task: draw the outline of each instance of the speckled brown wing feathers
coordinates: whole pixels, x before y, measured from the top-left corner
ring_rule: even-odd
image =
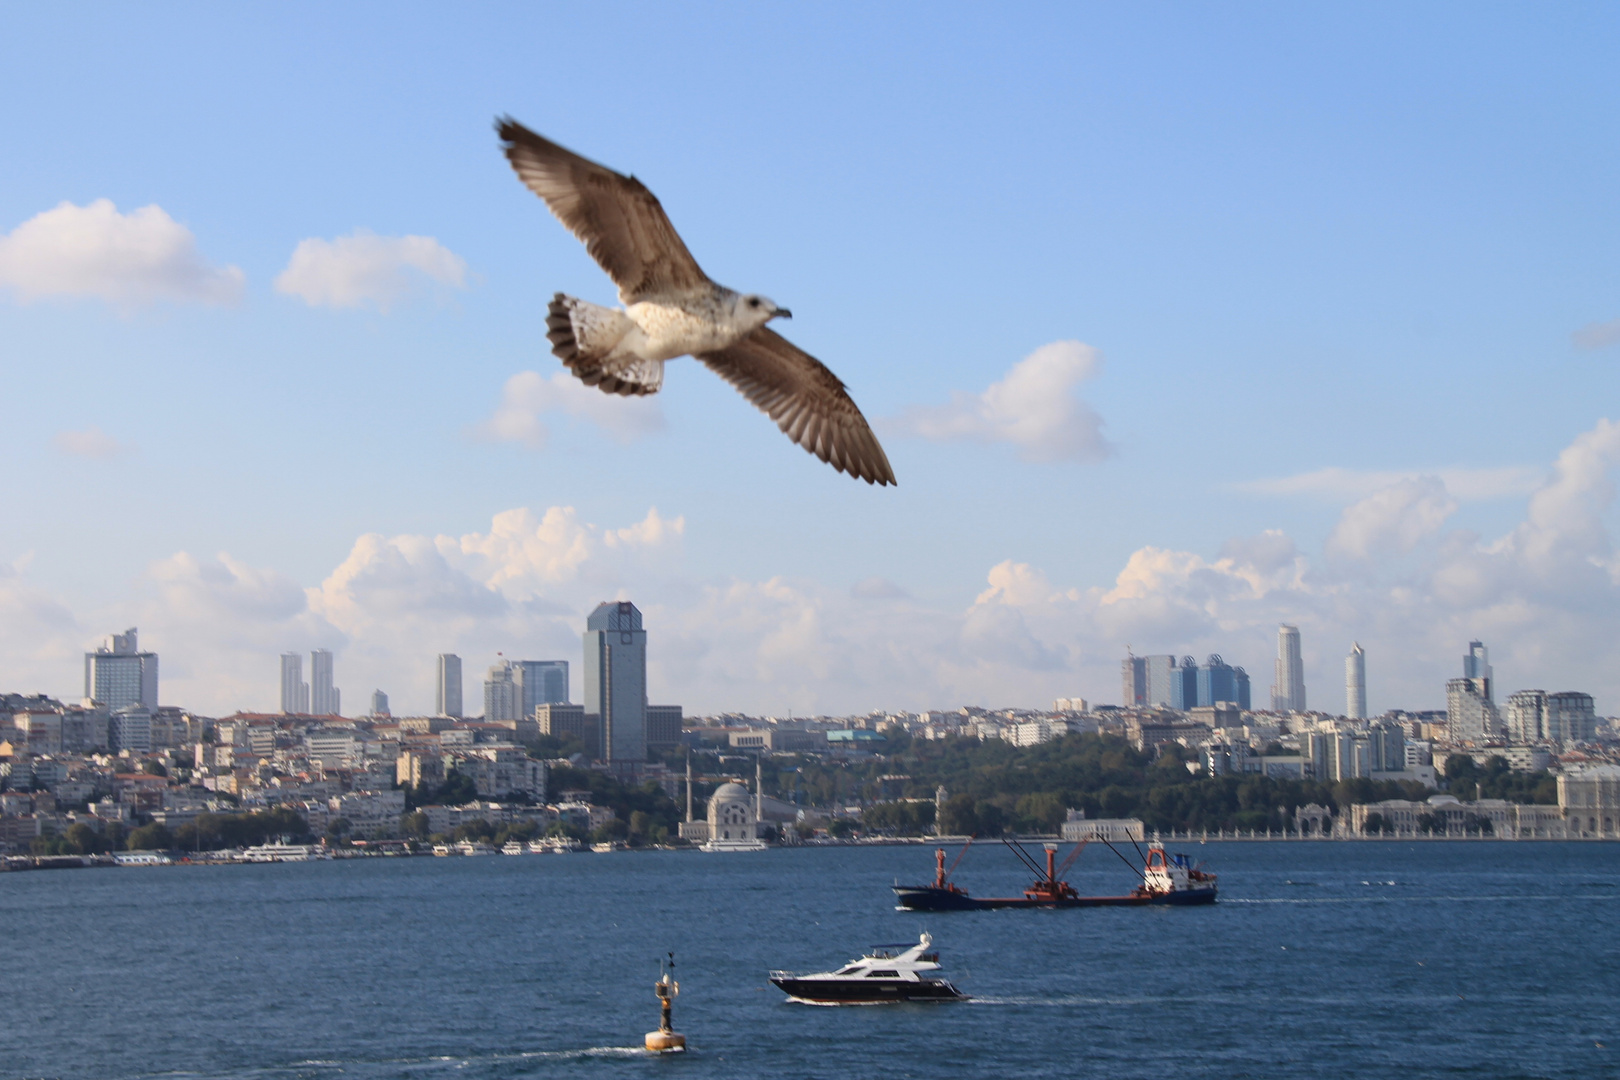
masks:
[[[879,442],[842,383],[827,367],[768,328],[761,328],[726,349],[697,356],[775,421],[794,442],[840,471],[872,484],[896,484],[893,471]]]
[[[639,181],[616,172],[557,145],[507,117],[496,122],[506,156],[524,184],[543,199],[559,220],[586,246],[589,253],[618,286],[622,302],[629,304],[651,296],[669,296],[706,290],[711,284],[676,232],[656,197]]]

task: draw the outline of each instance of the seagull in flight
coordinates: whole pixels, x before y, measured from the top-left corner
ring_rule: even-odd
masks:
[[[699,268],[654,195],[640,182],[574,153],[506,117],[495,122],[504,152],[520,179],[580,241],[617,286],[623,309],[607,308],[557,292],[549,305],[547,325],[553,353],[584,383],[620,395],[649,395],[661,389],[665,361],[685,355],[695,356],[765,412],[790,439],[834,468],[870,484],[887,485],[897,482],[882,447],[840,380],[823,364],[770,329],[767,322],[792,314],[761,295],[740,293],[715,283]]]

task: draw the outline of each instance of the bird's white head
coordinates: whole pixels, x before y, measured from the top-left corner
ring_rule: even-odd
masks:
[[[791,318],[791,311],[776,304],[768,298],[755,294],[737,294],[732,297],[731,316],[736,322],[746,327],[750,331],[764,325],[773,318]]]

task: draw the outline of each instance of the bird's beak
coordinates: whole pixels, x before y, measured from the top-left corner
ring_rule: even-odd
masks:
[[[789,309],[781,308],[777,308],[773,314],[772,318],[777,318],[792,319],[792,314]]]

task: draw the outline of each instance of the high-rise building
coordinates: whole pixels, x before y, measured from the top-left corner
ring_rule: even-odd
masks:
[[[1275,665],[1275,682],[1272,688],[1272,710],[1282,712],[1306,712],[1306,693],[1304,680],[1300,633],[1297,627],[1283,623],[1278,630],[1278,644]]]
[[[1467,743],[1481,745],[1498,738],[1503,734],[1495,705],[1486,694],[1487,676],[1450,679],[1447,683],[1447,729],[1449,739],[1454,743]]]
[[[380,689],[375,689],[372,696],[370,716],[375,717],[391,717],[388,695]]]
[[[1510,695],[1506,702],[1505,722],[1508,738],[1512,744],[1528,745],[1551,739],[1548,730],[1548,695],[1542,690],[1530,689],[1518,691]]]
[[[1368,732],[1370,768],[1375,772],[1383,771],[1398,772],[1406,769],[1406,740],[1404,731],[1399,723],[1391,720],[1371,722]]]
[[[1219,654],[1211,654],[1203,667],[1196,668],[1196,707],[1212,706],[1222,702],[1236,703],[1242,709],[1249,709],[1251,698],[1249,680],[1244,668],[1227,665]]]
[[[1560,745],[1594,741],[1596,737],[1596,721],[1594,700],[1590,694],[1566,691],[1547,695],[1547,738]]]
[[[329,650],[319,649],[311,652],[310,705],[310,712],[315,715],[332,716],[341,715],[340,691],[333,683],[333,655]]]
[[[1183,656],[1178,666],[1175,657],[1171,656],[1167,671],[1168,687],[1168,699],[1166,703],[1173,709],[1186,710],[1196,707],[1200,704],[1198,697],[1198,684],[1196,660],[1191,656]]]
[[[1148,705],[1147,658],[1129,655],[1122,663],[1122,690],[1121,703],[1125,708],[1140,707]]]
[[[514,674],[514,664],[510,661],[502,661],[489,667],[484,686],[484,709],[483,718],[486,723],[505,721],[515,721],[521,718],[521,691]]]
[[[526,660],[514,662],[514,674],[520,688],[522,717],[533,718],[536,706],[543,704],[566,704],[569,700],[569,674],[567,661],[538,661]]]
[[[584,712],[599,716],[602,733],[602,759],[613,764],[635,765],[646,760],[646,634],[642,628],[642,615],[631,602],[604,602],[589,615],[584,640]]]
[[[1176,708],[1191,707],[1173,704],[1177,700],[1172,681],[1182,677],[1177,657],[1173,655],[1153,655],[1143,657],[1129,656],[1122,663],[1122,702],[1127,707],[1171,706]]]
[[[1177,668],[1177,660],[1176,656],[1165,654],[1145,657],[1147,705],[1152,706],[1167,705],[1171,704],[1172,688],[1172,679]]]
[[[1366,715],[1365,653],[1359,643],[1353,643],[1353,647],[1345,661],[1346,677],[1346,717],[1353,719],[1364,719]]]
[[[462,669],[460,656],[453,654],[440,654],[437,659],[437,682],[436,715],[454,718],[461,718],[463,714]]]
[[[133,703],[111,711],[109,722],[109,748],[115,751],[124,750],[141,753],[149,752],[153,749],[152,730],[152,710],[140,703]]]
[[[683,717],[682,707],[678,705],[648,705],[646,709],[646,741],[648,748],[666,752],[673,751],[680,745]]]
[[[310,710],[310,687],[302,679],[302,658],[300,654],[289,652],[280,656],[280,709],[283,714],[307,714]]]
[[[599,717],[593,714],[587,715],[583,706],[563,703],[546,703],[536,707],[535,718],[541,734],[566,739],[577,739],[583,747],[585,756],[597,759],[601,756],[601,743]]]
[[[1463,658],[1464,678],[1483,680],[1478,688],[1486,700],[1494,702],[1493,670],[1488,660],[1488,649],[1478,640],[1470,642],[1469,653]]]
[[[137,629],[132,627],[122,634],[112,634],[95,651],[85,653],[85,697],[113,709],[136,704],[155,710],[158,706],[158,658],[156,653],[139,651]]]

